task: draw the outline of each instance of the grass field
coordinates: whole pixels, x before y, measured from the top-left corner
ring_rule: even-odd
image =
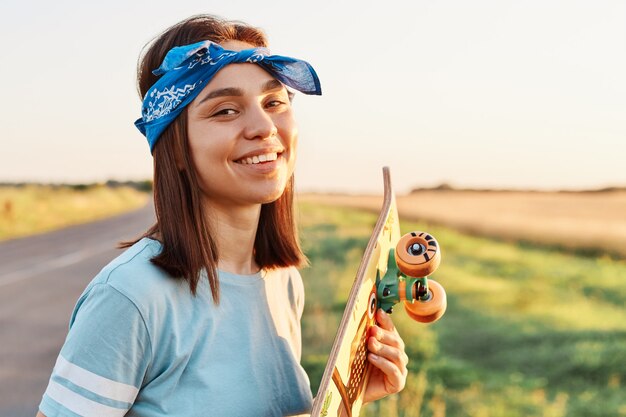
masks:
[[[402,232],[427,229],[437,237],[442,247],[443,262],[433,278],[442,283],[448,293],[448,312],[438,323],[426,326],[412,322],[400,308],[392,316],[407,345],[410,373],[407,386],[402,393],[366,407],[363,414],[367,416],[458,417],[603,417],[626,416],[626,261],[610,257],[568,253],[552,246],[530,245],[474,236],[436,225],[403,222]],[[315,203],[306,198],[300,205],[301,238],[312,266],[302,271],[307,293],[307,302],[303,320],[303,364],[309,373],[315,394],[361,256],[377,216],[370,212]]]
[[[0,240],[4,240],[48,231],[74,224],[87,222],[102,218],[143,206],[148,200],[149,194],[130,187],[84,186],[51,186],[29,185],[24,187],[6,186],[0,186]]]
[[[510,241],[545,244],[575,250],[581,253],[598,255],[605,254],[626,258],[626,191],[586,192],[569,193],[565,192],[517,192],[495,191],[439,191],[425,190],[406,195],[397,196],[399,213],[403,219],[417,219],[448,226],[474,234],[498,238]],[[317,195],[300,195],[301,201],[326,202],[330,204],[378,210],[381,203],[381,196]]]

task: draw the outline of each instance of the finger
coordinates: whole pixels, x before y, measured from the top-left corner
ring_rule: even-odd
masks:
[[[385,312],[384,310],[380,309],[378,309],[377,314],[377,320],[380,327],[386,330],[391,331],[396,331],[396,330],[390,315]]]
[[[380,370],[385,376],[385,386],[388,393],[395,393],[400,391],[404,388],[406,380],[406,375],[396,364],[381,356],[371,353],[370,352],[368,359],[372,365]]]
[[[379,341],[373,337],[368,338],[368,350],[373,353],[395,363],[399,367],[402,369],[406,369],[409,361],[408,357],[404,351],[396,347],[384,344]]]
[[[375,325],[370,327],[370,336],[375,338],[383,344],[393,346],[405,351],[405,346],[404,342],[398,332],[394,329],[393,331],[387,330]]]

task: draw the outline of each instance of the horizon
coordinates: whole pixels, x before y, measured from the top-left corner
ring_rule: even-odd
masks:
[[[447,183],[443,183],[430,187],[414,187],[404,192],[395,192],[399,196],[422,192],[465,192],[488,193],[530,193],[599,194],[621,192],[626,192],[626,184],[622,186],[613,186],[597,188],[561,189],[506,188],[474,188],[460,187]],[[146,191],[145,186],[153,187],[152,179],[128,180],[121,180],[109,179],[104,181],[84,182],[39,182],[35,181],[19,182],[14,182],[0,181],[0,187],[14,187],[18,188],[32,186],[38,187],[81,188],[85,188],[102,186],[115,188],[121,186],[140,187]],[[342,195],[382,195],[384,190],[374,191],[334,190],[330,189],[326,190],[310,188],[311,189],[296,189],[296,194]]]

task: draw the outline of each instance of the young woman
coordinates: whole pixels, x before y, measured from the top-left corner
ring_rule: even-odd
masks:
[[[42,400],[38,416],[281,416],[308,413],[312,399],[308,377],[299,363],[301,354],[300,321],[303,309],[303,287],[297,267],[305,264],[292,216],[293,176],[297,144],[297,129],[291,105],[293,89],[308,94],[321,94],[320,83],[312,67],[304,61],[268,53],[265,35],[257,28],[204,15],[190,18],[171,27],[153,41],[141,59],[138,69],[138,84],[143,100],[142,117],[135,123],[148,140],[154,159],[154,195],[157,223],[100,272],[85,290],[72,313],[70,329]],[[403,389],[407,373],[405,348],[389,317],[379,312],[380,326],[375,328],[369,341],[370,360],[377,368],[366,390],[366,401],[372,401]]]

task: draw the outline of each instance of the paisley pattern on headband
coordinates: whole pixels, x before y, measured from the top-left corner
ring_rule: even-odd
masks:
[[[143,119],[147,123],[159,118],[167,115],[181,103],[183,98],[193,91],[200,82],[196,83],[197,84],[186,85],[182,88],[173,86],[170,88],[165,88],[161,91],[154,89],[149,92],[149,96],[152,100],[148,102],[145,110],[143,113]]]

